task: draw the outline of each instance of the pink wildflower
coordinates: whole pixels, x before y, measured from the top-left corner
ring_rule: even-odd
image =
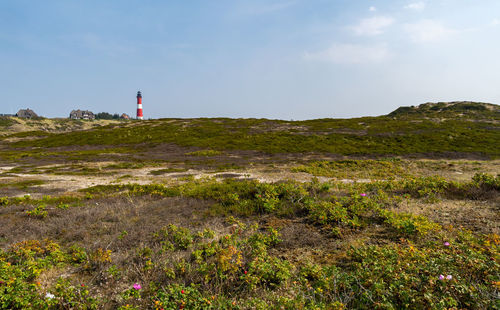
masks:
[[[360,196],[364,197],[368,194],[365,193],[361,193]]]
[[[136,283],[133,285],[133,288],[136,290],[140,290],[142,288],[140,284]]]
[[[439,280],[443,281],[445,279],[444,275],[439,275]]]
[[[444,241],[444,246],[446,246],[446,247],[450,246],[450,243],[446,241],[445,243]]]
[[[448,280],[452,280],[452,275],[447,275],[446,278]]]

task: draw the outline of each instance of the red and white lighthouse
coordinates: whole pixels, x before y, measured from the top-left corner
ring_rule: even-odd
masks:
[[[143,116],[142,99],[142,95],[140,91],[138,91],[137,94],[137,119],[143,120]]]

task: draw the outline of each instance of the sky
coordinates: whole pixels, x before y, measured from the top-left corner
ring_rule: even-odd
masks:
[[[0,90],[3,98],[0,113],[16,113],[19,108],[30,108],[44,117],[67,117],[72,109],[135,115],[137,90],[143,91],[144,118],[166,118],[217,117],[290,119],[339,118],[384,115],[399,107],[431,102],[464,100],[500,103],[500,0],[159,0],[49,0],[0,0]]]

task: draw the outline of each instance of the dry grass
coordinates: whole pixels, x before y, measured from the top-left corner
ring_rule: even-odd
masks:
[[[462,227],[477,232],[486,234],[491,233],[500,234],[500,197],[496,193],[495,196],[490,196],[490,199],[484,200],[444,200],[434,203],[424,202],[421,200],[408,200],[399,205],[396,210],[400,212],[405,212],[425,216],[438,223],[445,225],[452,225],[456,227]]]
[[[4,247],[10,244],[24,240],[39,239],[47,238],[61,240],[63,244],[70,245],[75,243],[88,245],[92,248],[108,248],[112,250],[132,248],[138,245],[145,237],[149,236],[158,228],[172,223],[189,227],[195,227],[204,221],[203,212],[208,206],[204,203],[194,199],[182,198],[167,198],[159,200],[154,200],[145,197],[140,198],[120,197],[90,200],[82,206],[72,207],[66,210],[62,210],[55,207],[48,208],[49,216],[43,220],[28,218],[23,212],[33,207],[28,205],[21,205],[0,209],[0,217],[2,221],[0,228],[0,236],[3,240],[0,246]],[[123,230],[129,233],[118,244],[114,241]]]

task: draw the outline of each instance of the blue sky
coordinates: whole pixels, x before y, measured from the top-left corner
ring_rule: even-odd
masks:
[[[0,113],[14,113],[20,108],[30,107],[45,117],[66,117],[72,109],[88,109],[95,112],[128,113],[135,116],[135,95],[137,90],[143,91],[144,118],[175,117],[256,117],[287,119],[305,119],[329,117],[349,117],[386,114],[398,107],[440,101],[469,100],[500,103],[500,0],[241,0],[98,0],[77,1],[73,0],[0,0],[0,88],[3,98]]]

